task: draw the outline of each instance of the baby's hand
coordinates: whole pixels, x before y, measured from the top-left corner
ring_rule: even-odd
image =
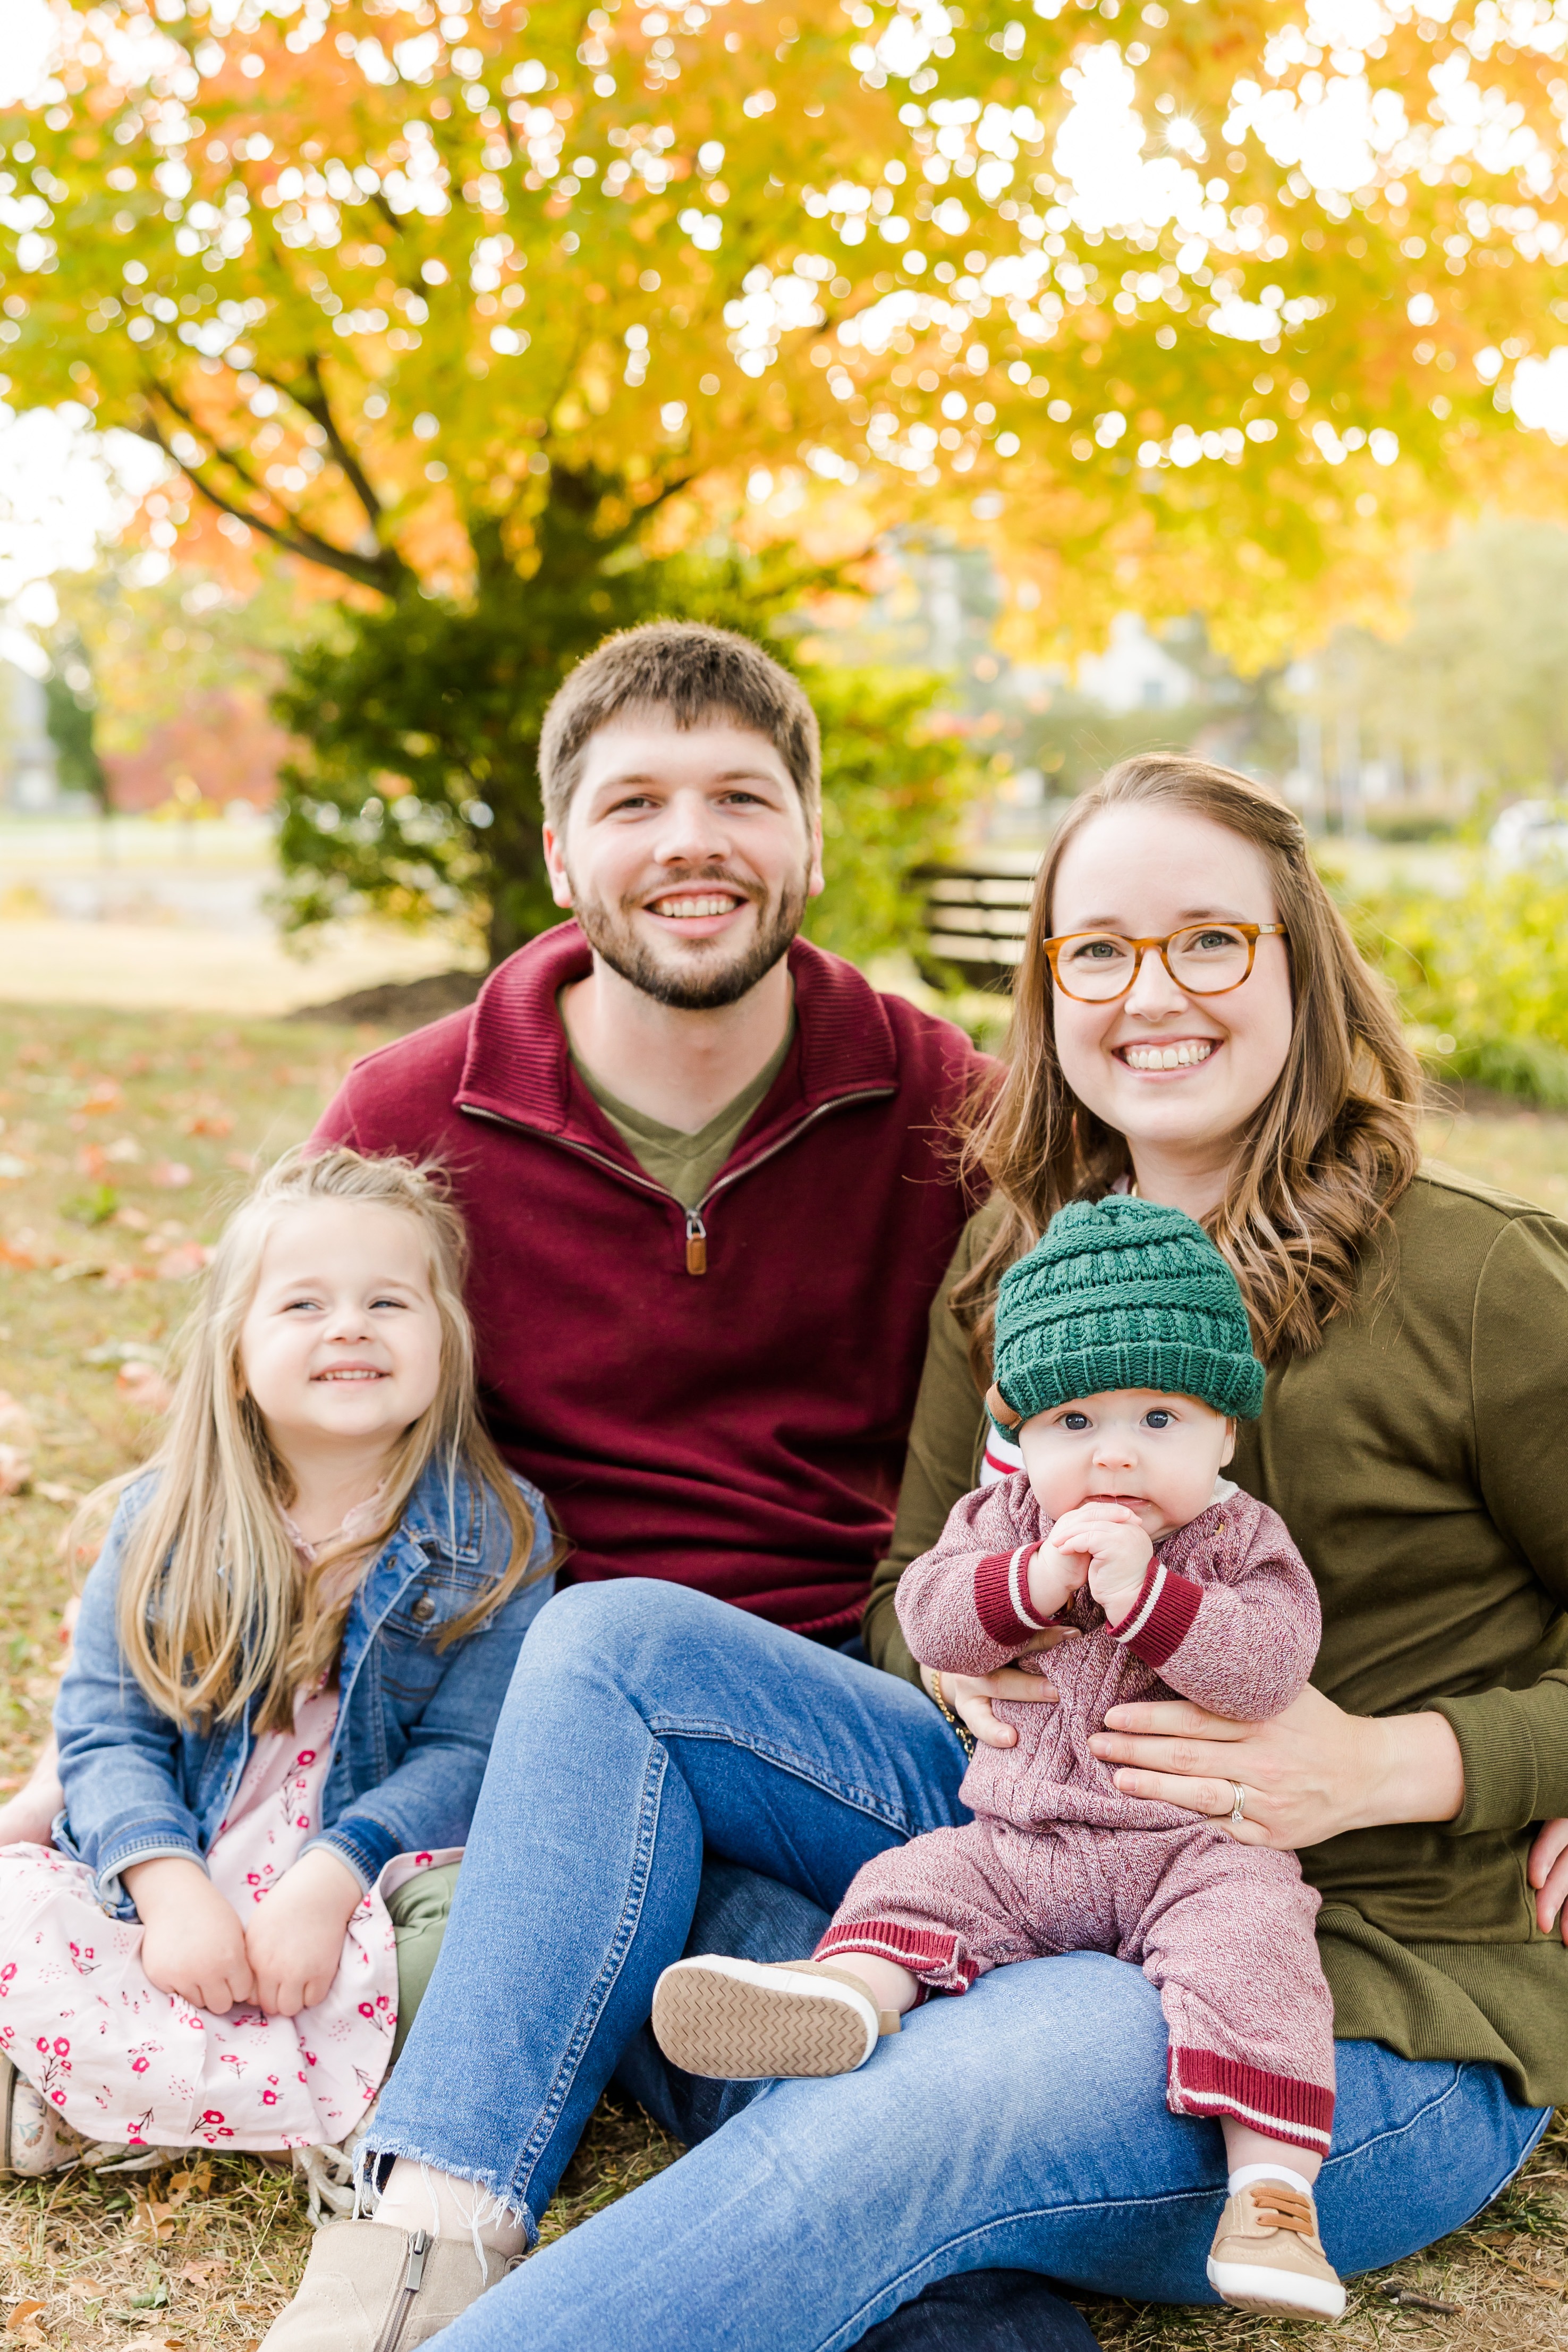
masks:
[[[1093,1598],[1113,1625],[1125,1618],[1135,1603],[1155,1549],[1150,1538],[1133,1512],[1122,1506],[1092,1502],[1063,1515],[1051,1528],[1051,1545],[1087,1561],[1087,1583]]]
[[[121,1875],[142,1921],[141,1964],[152,1985],[216,2016],[256,1997],[244,1932],[233,1907],[214,1887],[198,1863],[178,1856],[163,1856],[129,1866]]]
[[[357,1880],[346,1865],[326,1848],[315,1848],[302,1855],[257,1906],[246,1929],[245,1942],[256,1984],[256,1998],[268,2015],[291,2016],[319,2002],[329,1990],[341,1960],[346,1928],[362,1896]]]
[[[1087,1570],[1084,1560],[1056,1547],[1054,1528],[1051,1536],[1039,1545],[1030,1559],[1028,1570],[1028,1588],[1030,1611],[1040,1620],[1050,1620],[1062,1611],[1086,1581]]]

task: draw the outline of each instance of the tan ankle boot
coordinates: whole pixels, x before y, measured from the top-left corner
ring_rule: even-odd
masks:
[[[700,2076],[738,2081],[833,2075],[855,2070],[871,2056],[880,2037],[901,2030],[897,2012],[880,2011],[869,1986],[848,1967],[810,1960],[772,1964],[712,1955],[681,1960],[664,1971],[655,1989],[651,2025],[661,2050],[674,2064]]]
[[[262,2352],[411,2352],[446,2327],[513,2267],[512,2260],[486,2250],[481,2261],[470,2241],[438,2238],[424,2230],[410,2231],[362,2220],[329,2222],[316,2233],[299,2289],[263,2340]]]
[[[1209,2283],[1227,2304],[1245,2310],[1317,2318],[1339,2318],[1345,2306],[1345,2289],[1326,2257],[1318,2231],[1315,2200],[1283,2182],[1262,2179],[1243,2188],[1227,2200],[1207,2265]]]

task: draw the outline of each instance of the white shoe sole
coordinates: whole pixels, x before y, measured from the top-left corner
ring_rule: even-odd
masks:
[[[651,2018],[655,2039],[666,2058],[687,2073],[710,2078],[743,2080],[830,2076],[856,2070],[871,2055],[878,2042],[878,2014],[870,2001],[850,1986],[735,1958],[706,1956],[677,1962],[662,1974],[655,1990]]]
[[[1215,2262],[1211,2257],[1206,2265],[1208,2281],[1226,2304],[1237,2308],[1275,2315],[1335,2319],[1343,2315],[1346,2302],[1345,2290],[1338,2279],[1318,2279],[1270,2267]]]

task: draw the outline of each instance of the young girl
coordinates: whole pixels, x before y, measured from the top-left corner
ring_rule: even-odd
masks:
[[[0,1852],[0,2168],[42,2174],[104,2142],[131,2152],[191,2145],[274,2150],[340,2142],[361,2119],[385,2073],[397,2021],[397,1958],[387,1899],[415,1873],[454,1860],[465,1837],[498,1713],[527,1626],[549,1590],[553,1539],[541,1497],[510,1475],[476,1418],[462,1224],[425,1171],[340,1150],[280,1161],[236,1213],[216,1248],[192,1327],[165,1442],[150,1467],[102,1491],[116,1506],[83,1602],[55,1716],[66,1801],[51,1849],[26,1843]]]

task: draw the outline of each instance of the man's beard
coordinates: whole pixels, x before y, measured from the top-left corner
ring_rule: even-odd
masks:
[[[613,908],[601,900],[573,897],[573,915],[597,955],[631,985],[657,1002],[681,1011],[719,1010],[741,999],[779,962],[800,929],[806,905],[805,876],[786,885],[771,909],[758,899],[756,890],[726,875],[710,875],[684,878],[679,887],[695,897],[711,887],[737,891],[758,909],[757,928],[750,946],[739,954],[726,950],[722,942],[672,940],[672,945],[691,961],[678,966],[662,963],[632,929],[631,916],[642,901],[629,898]]]

